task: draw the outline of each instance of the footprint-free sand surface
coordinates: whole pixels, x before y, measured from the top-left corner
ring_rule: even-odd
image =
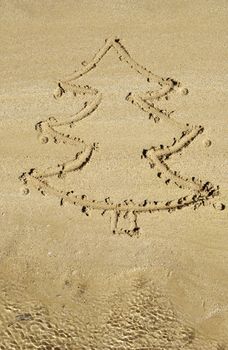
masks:
[[[1,187],[0,212],[0,349],[9,350],[109,350],[228,349],[228,301],[227,132],[228,86],[227,69],[228,3],[224,1],[18,1],[0,1],[0,123]]]

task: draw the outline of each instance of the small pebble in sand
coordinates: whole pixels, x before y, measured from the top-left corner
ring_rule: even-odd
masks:
[[[29,193],[29,189],[26,187],[22,187],[21,190],[21,194],[24,195],[28,195]]]
[[[187,95],[189,92],[190,91],[186,88],[182,88],[181,87],[180,92],[182,95]]]
[[[204,140],[203,143],[205,147],[210,147],[212,143],[211,140],[207,139],[208,140]]]
[[[49,121],[53,123],[57,121],[55,117],[53,116],[52,116],[48,118]]]
[[[59,86],[54,90],[53,95],[55,99],[56,99],[61,97],[63,93],[63,89]]]
[[[214,202],[213,206],[215,209],[221,211],[225,209],[225,205],[223,203],[219,202],[215,203]]]
[[[44,144],[48,143],[48,137],[44,136],[42,136],[40,137],[40,141],[43,145]]]

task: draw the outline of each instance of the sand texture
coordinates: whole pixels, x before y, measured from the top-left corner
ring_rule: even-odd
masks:
[[[0,233],[0,350],[134,350],[223,350],[228,349],[228,241],[227,120],[228,62],[227,58],[228,18],[228,1],[148,1],[97,1],[40,1],[0,0],[0,65],[1,73],[0,96],[0,142],[1,166]]]

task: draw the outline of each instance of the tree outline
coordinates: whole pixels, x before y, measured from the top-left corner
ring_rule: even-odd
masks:
[[[134,61],[131,57],[118,38],[113,37],[106,40],[102,47],[95,55],[92,60],[63,80],[59,80],[57,89],[54,93],[54,98],[60,98],[64,93],[68,91],[72,92],[74,96],[81,95],[94,96],[93,102],[88,103],[78,112],[70,116],[66,119],[58,121],[57,119],[52,117],[47,120],[37,123],[35,128],[40,134],[41,142],[46,143],[50,138],[56,143],[60,142],[69,144],[73,146],[83,145],[83,151],[76,154],[74,159],[70,160],[41,172],[36,169],[31,169],[20,176],[20,179],[25,185],[34,187],[43,194],[47,193],[59,197],[61,206],[65,201],[81,207],[84,214],[88,215],[88,209],[93,209],[102,211],[102,215],[106,212],[111,212],[111,231],[114,233],[126,233],[131,236],[139,235],[139,228],[137,222],[137,215],[141,213],[158,211],[163,210],[171,211],[193,205],[195,209],[209,202],[215,197],[219,195],[219,186],[214,186],[208,181],[204,183],[200,180],[184,178],[175,171],[172,171],[168,166],[166,160],[189,145],[205,129],[201,126],[194,126],[190,127],[189,124],[184,125],[172,118],[169,113],[155,106],[155,102],[162,98],[168,98],[168,95],[174,92],[176,88],[180,88],[181,84],[173,79],[169,78],[165,79],[154,74]],[[145,92],[135,93],[130,93],[126,96],[126,100],[139,108],[149,114],[149,118],[157,122],[162,118],[171,123],[176,123],[184,129],[179,139],[174,138],[173,143],[169,146],[162,145],[158,148],[153,146],[147,150],[142,150],[142,158],[146,158],[151,168],[155,168],[157,172],[157,176],[163,180],[167,186],[171,181],[177,186],[192,192],[189,194],[177,199],[165,201],[153,201],[145,200],[141,203],[136,203],[132,200],[126,200],[120,203],[114,203],[109,198],[99,201],[88,199],[86,195],[78,196],[74,194],[74,191],[64,192],[57,189],[49,185],[47,179],[52,176],[61,176],[69,172],[81,169],[88,163],[92,156],[92,154],[97,147],[97,143],[87,144],[81,139],[77,137],[72,137],[56,130],[59,126],[68,125],[71,127],[79,121],[87,117],[97,109],[102,99],[102,94],[96,89],[87,85],[83,86],[71,83],[80,78],[91,70],[94,69],[104,56],[112,47],[115,50],[120,61],[127,63],[130,67],[140,74],[146,79],[148,83],[152,81],[157,83],[161,88],[155,91],[151,90]],[[129,220],[129,227],[126,229],[119,227],[118,223],[121,216]],[[188,93],[187,89],[182,89],[183,94]],[[222,203],[219,208],[224,210],[224,206]]]

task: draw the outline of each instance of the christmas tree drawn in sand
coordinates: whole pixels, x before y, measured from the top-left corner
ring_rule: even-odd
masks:
[[[106,212],[110,212],[112,233],[125,233],[131,236],[140,234],[136,217],[141,213],[151,213],[155,211],[166,211],[170,212],[190,206],[197,208],[208,203],[212,203],[214,207],[220,210],[224,209],[224,205],[214,202],[214,197],[219,196],[219,187],[213,185],[209,182],[204,182],[195,178],[185,178],[169,167],[168,160],[173,154],[179,152],[190,144],[204,130],[203,126],[193,126],[181,123],[173,118],[170,113],[157,107],[156,102],[162,99],[168,99],[169,94],[180,88],[181,84],[170,78],[165,79],[154,74],[134,61],[121,43],[118,38],[109,38],[89,63],[84,63],[83,67],[65,79],[58,82],[58,86],[54,94],[54,98],[61,98],[67,91],[76,96],[86,96],[93,99],[90,103],[85,103],[83,108],[75,114],[60,120],[52,117],[36,124],[36,129],[40,134],[41,143],[53,142],[66,144],[76,147],[81,146],[83,150],[77,153],[74,159],[70,160],[41,172],[34,168],[22,174],[20,179],[26,187],[24,193],[28,193],[30,186],[34,187],[43,194],[48,194],[59,197],[61,206],[65,201],[80,207],[83,213],[87,215],[91,209],[100,211],[102,215]],[[141,202],[137,202],[132,199],[127,199],[121,202],[113,202],[109,197],[99,201],[94,198],[89,198],[84,194],[78,194],[73,191],[63,191],[50,185],[48,180],[52,177],[59,177],[71,172],[86,171],[86,164],[93,160],[93,153],[97,146],[96,142],[88,144],[79,137],[72,137],[60,131],[59,127],[64,126],[75,127],[80,120],[88,117],[98,108],[102,101],[102,93],[96,89],[87,85],[81,86],[73,83],[95,68],[110,49],[115,51],[120,61],[126,64],[133,70],[144,78],[148,84],[153,83],[158,84],[158,89],[137,93],[129,93],[124,99],[144,112],[156,123],[162,118],[168,123],[172,123],[181,127],[181,134],[179,139],[174,138],[172,145],[162,145],[148,149],[142,149],[141,157],[147,160],[148,164],[165,186],[177,186],[186,191],[186,195],[179,198],[162,201],[158,201],[154,198],[145,200]],[[126,228],[121,227],[121,222],[126,220]],[[182,88],[182,94],[187,94],[188,90]]]

